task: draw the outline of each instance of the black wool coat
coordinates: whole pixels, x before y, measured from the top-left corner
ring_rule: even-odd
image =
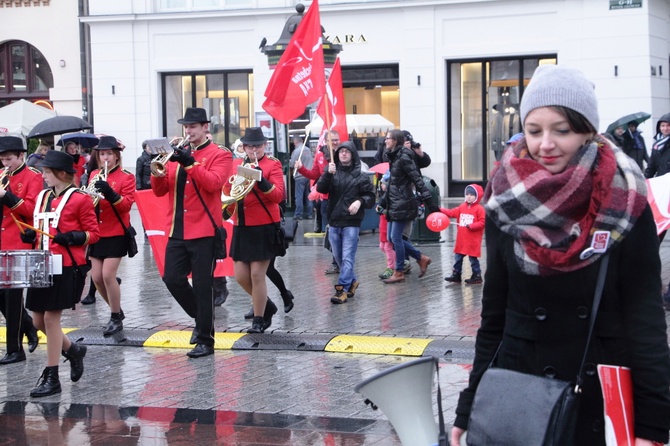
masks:
[[[386,193],[381,201],[381,205],[387,210],[387,217],[388,221],[407,221],[414,220],[418,214],[418,202],[415,195],[414,190],[422,196],[426,197],[430,197],[430,192],[427,188],[424,182],[419,169],[415,161],[415,155],[413,151],[403,146],[400,146],[387,153],[390,167],[390,177]]]
[[[455,426],[466,428],[472,402],[480,378],[489,365],[498,346],[503,341],[497,360],[498,367],[574,382],[582,359],[600,261],[573,272],[546,277],[523,274],[514,257],[513,239],[496,227],[491,219],[486,220],[487,267],[483,292],[481,324],[477,334],[475,359],[468,386],[460,395]],[[651,211],[648,205],[632,230],[618,246],[611,250],[605,285],[587,363],[581,404],[578,419],[576,445],[605,445],[602,400],[596,369],[597,364],[621,365],[632,368],[635,404],[635,432],[639,437],[667,442],[670,425],[670,353],[667,340],[665,316],[661,296],[661,266],[658,252],[659,244]]]

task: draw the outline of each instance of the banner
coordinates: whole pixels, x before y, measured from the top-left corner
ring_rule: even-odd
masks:
[[[633,388],[630,368],[625,367],[598,364],[597,368],[600,381],[604,404],[606,446],[634,446],[635,442],[634,425]]]
[[[319,13],[318,0],[314,0],[298,26],[285,51],[280,59],[265,91],[266,100],[263,104],[263,109],[281,123],[288,124],[305,112],[305,108],[310,104],[319,100],[325,93],[325,70],[322,43],[322,33]]]
[[[138,207],[139,213],[153,253],[160,276],[162,277],[164,272],[165,256],[165,252],[168,240],[169,224],[170,226],[172,208],[170,204],[168,194],[161,197],[157,197],[152,190],[139,190],[135,192],[135,201]],[[234,276],[233,263],[231,256],[225,259],[216,261],[216,267],[214,273],[214,277]],[[233,230],[232,225],[229,221],[224,221],[223,225],[228,233],[227,241],[228,251],[229,253]],[[211,226],[211,222],[208,219],[201,224],[207,224]]]
[[[326,94],[322,99],[318,108],[317,113],[325,123],[321,135],[325,138],[325,132],[330,122],[330,129],[337,131],[340,137],[340,142],[348,141],[349,137],[346,120],[346,108],[344,98],[340,61],[338,57],[326,85]]]

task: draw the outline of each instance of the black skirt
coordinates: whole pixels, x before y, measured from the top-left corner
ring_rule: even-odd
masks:
[[[74,308],[76,304],[80,302],[81,295],[84,287],[86,274],[88,270],[88,266],[80,266],[77,272],[73,266],[65,267],[64,265],[62,274],[53,276],[53,286],[46,288],[31,288],[27,289],[26,306],[29,310],[39,312],[63,310],[63,309]]]
[[[120,258],[128,255],[125,237],[122,234],[121,236],[101,237],[98,242],[89,246],[89,257],[91,257],[102,260],[106,258]]]
[[[284,254],[277,242],[277,227],[275,223],[271,224],[256,226],[234,226],[233,231],[233,235],[230,250],[230,255],[234,261],[241,261],[246,262],[268,260]]]

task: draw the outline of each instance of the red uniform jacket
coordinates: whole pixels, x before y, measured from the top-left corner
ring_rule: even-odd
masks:
[[[95,243],[99,240],[100,234],[98,225],[92,200],[88,194],[78,191],[71,194],[62,211],[59,219],[58,228],[63,233],[71,231],[85,231],[87,236],[86,244],[82,245],[71,245],[69,248],[78,266],[86,264],[86,245]],[[49,246],[46,248],[53,253],[62,255],[63,266],[73,266],[72,261],[65,247],[61,245],[54,243],[53,239],[49,239]],[[66,189],[58,196],[52,199],[48,212],[55,212],[62,199]],[[52,194],[44,194],[43,203],[37,203],[35,211],[39,212],[43,211],[49,198]],[[57,234],[58,230],[49,225],[49,233],[53,235]],[[38,240],[43,239],[38,233]]]
[[[21,231],[10,214],[12,214],[19,220],[32,225],[32,217],[35,206],[35,201],[39,193],[43,188],[43,179],[39,170],[27,166],[24,164],[8,175],[9,182],[6,188],[12,195],[19,199],[17,203],[13,197],[7,196],[2,199],[2,223],[0,227],[0,250],[22,250],[31,249],[28,245],[22,242],[19,235]]]
[[[99,202],[98,222],[100,226],[100,233],[102,237],[108,237],[124,235],[124,230],[112,208],[112,204],[121,218],[125,227],[128,227],[130,223],[130,210],[135,200],[134,195],[136,186],[135,181],[135,176],[130,172],[117,166],[108,172],[107,181],[114,191],[118,193],[121,197],[117,202],[111,203],[102,197]],[[92,182],[100,170],[93,171],[90,177]]]
[[[244,210],[244,226],[259,226],[281,221],[279,208],[278,204],[282,202],[284,198],[284,180],[281,162],[277,159],[271,156],[266,156],[258,160],[258,164],[263,173],[263,177],[267,179],[273,186],[269,191],[263,192],[259,189],[258,182],[254,187],[251,192],[248,193],[245,198],[232,205],[234,209],[232,217],[235,226],[239,225],[239,218],[237,206],[243,206]],[[243,160],[238,158],[234,160],[234,167],[233,172],[237,172],[237,166],[243,163],[249,163],[248,157]],[[223,190],[226,195],[230,194],[230,183],[227,182]],[[265,205],[272,218],[268,214],[258,200],[256,193]]]
[[[168,162],[166,175],[162,177],[151,176],[151,184],[153,192],[160,197],[168,193],[171,205],[169,220],[170,224],[168,235],[172,237],[175,212],[177,186],[177,175],[181,170],[185,169],[187,176],[183,199],[184,205],[184,239],[187,240],[214,236],[214,228],[193,186],[193,180],[195,180],[201,195],[207,206],[217,226],[222,226],[221,199],[221,191],[224,184],[229,178],[232,164],[232,154],[227,150],[223,150],[209,141],[192,153],[197,163],[185,168],[176,162]]]

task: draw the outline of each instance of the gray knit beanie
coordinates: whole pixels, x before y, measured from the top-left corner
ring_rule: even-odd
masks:
[[[562,106],[578,112],[584,116],[598,132],[599,126],[599,118],[597,101],[594,89],[594,84],[586,78],[582,72],[572,68],[568,68],[555,65],[541,65],[536,70],[523,94],[520,106],[521,120],[523,126],[529,112],[537,108],[552,106]]]

